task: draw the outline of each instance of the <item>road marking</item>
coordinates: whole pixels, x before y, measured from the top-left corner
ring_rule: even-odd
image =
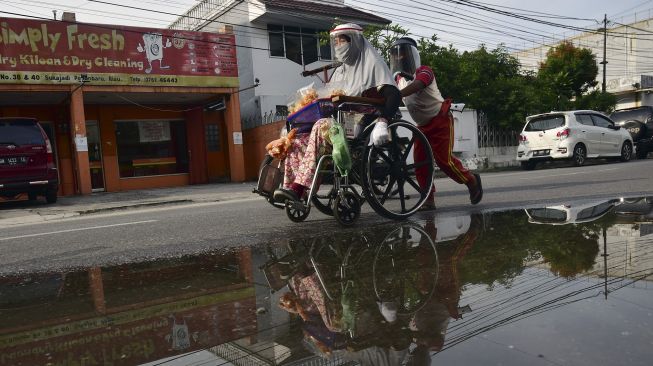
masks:
[[[18,236],[0,238],[0,241],[5,241],[10,240],[41,236],[56,234],[73,232],[90,230],[107,228],[123,226],[141,224],[155,222],[159,220],[144,220],[146,221],[141,221],[125,223],[117,224],[105,225],[88,227],[84,228],[79,228],[64,230],[55,231],[42,233],[22,235]]]

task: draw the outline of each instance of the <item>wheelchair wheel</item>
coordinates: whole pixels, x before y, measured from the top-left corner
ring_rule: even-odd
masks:
[[[289,219],[294,222],[303,222],[308,216],[310,212],[310,207],[306,207],[306,209],[304,210],[299,209],[295,207],[290,203],[286,203],[285,206],[286,213]]]
[[[378,301],[396,303],[399,315],[409,315],[421,309],[434,294],[438,278],[439,264],[435,244],[429,235],[418,225],[411,223],[405,223],[389,234],[377,248],[373,264],[373,280],[374,290]]]
[[[364,166],[363,186],[365,195],[371,206],[378,214],[391,219],[404,219],[415,213],[426,200],[433,184],[420,188],[416,174],[416,169],[421,168],[426,182],[432,182],[434,177],[434,160],[429,143],[425,135],[414,125],[405,121],[397,121],[390,124],[388,128],[392,141],[382,146],[377,147],[371,144],[367,147],[363,162]],[[414,153],[416,143],[424,147],[425,157],[415,162]]]
[[[352,191],[345,191],[342,196],[338,195],[334,200],[333,205],[333,210],[334,216],[339,223],[344,226],[348,226],[353,225],[360,215],[361,211],[361,203],[358,197]]]

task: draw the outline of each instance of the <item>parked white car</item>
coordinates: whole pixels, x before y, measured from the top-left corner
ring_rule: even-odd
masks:
[[[631,159],[633,152],[633,141],[629,132],[617,125],[606,116],[599,112],[588,110],[552,112],[527,117],[525,125],[519,137],[519,144],[517,152],[517,158],[523,169],[530,170],[534,169],[537,163],[548,160],[571,159],[576,166],[583,166],[588,158],[618,158],[625,162]]]

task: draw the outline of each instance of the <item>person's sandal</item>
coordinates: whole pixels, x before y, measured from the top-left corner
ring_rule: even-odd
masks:
[[[482,185],[481,178],[479,174],[474,174],[475,179],[476,183],[474,186],[476,190],[472,191],[470,189],[470,200],[471,204],[475,205],[477,204],[482,200],[483,196],[483,190]]]

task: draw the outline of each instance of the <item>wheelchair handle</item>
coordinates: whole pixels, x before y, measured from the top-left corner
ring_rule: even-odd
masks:
[[[313,70],[308,70],[301,72],[301,76],[305,77],[313,75],[335,68],[339,67],[343,63],[341,62],[336,62],[329,64]]]
[[[378,106],[385,104],[385,98],[378,98],[362,97],[350,96],[340,95],[332,97],[332,102],[336,104],[345,103],[347,102],[352,103],[370,104]]]

